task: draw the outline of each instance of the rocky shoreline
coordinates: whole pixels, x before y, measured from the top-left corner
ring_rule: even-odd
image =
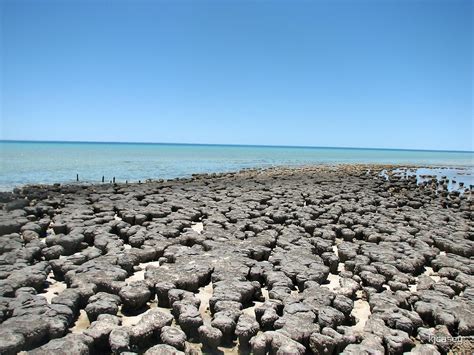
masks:
[[[418,354],[472,353],[474,346],[474,214],[471,185],[455,191],[448,190],[450,180],[425,177],[419,185],[415,176],[392,173],[399,167],[374,165],[340,165],[293,168],[277,168],[195,176],[191,178],[137,184],[57,185],[28,186],[0,196],[0,354],[13,354],[24,351],[33,354],[198,354],[202,353],[307,354],[402,354],[407,352]]]

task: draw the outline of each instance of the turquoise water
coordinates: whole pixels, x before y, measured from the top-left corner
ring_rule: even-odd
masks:
[[[74,182],[78,173],[81,181],[99,182],[104,175],[107,182],[115,176],[117,182],[180,177],[185,177],[195,173],[234,171],[244,168],[290,165],[361,163],[414,164],[436,166],[467,167],[474,168],[474,152],[454,152],[364,149],[288,147],[243,146],[167,144],[107,143],[31,142],[0,142],[0,189],[8,190],[13,187],[30,183],[61,183]]]

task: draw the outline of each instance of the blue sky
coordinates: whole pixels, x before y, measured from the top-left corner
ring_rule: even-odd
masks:
[[[1,0],[1,100],[0,139],[214,143],[473,150],[472,84],[473,80],[473,6],[470,0],[439,0],[231,1],[99,1]]]

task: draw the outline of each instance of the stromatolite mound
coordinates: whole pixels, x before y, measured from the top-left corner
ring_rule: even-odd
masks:
[[[66,354],[194,354],[233,351],[274,354],[447,353],[461,346],[454,340],[474,335],[474,254],[472,190],[448,191],[448,180],[425,179],[420,184],[415,177],[398,173],[388,166],[341,165],[336,167],[279,168],[194,176],[190,178],[135,184],[28,186],[0,195],[0,353]]]

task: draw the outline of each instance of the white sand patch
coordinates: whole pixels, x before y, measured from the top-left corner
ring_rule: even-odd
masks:
[[[47,281],[49,285],[45,290],[44,292],[37,294],[40,296],[45,297],[48,303],[51,303],[51,300],[62,292],[67,288],[67,286],[65,282],[55,280],[53,272],[52,273],[51,271],[46,280]]]
[[[245,352],[240,352],[238,342],[235,342],[233,347],[232,348],[218,347],[218,350],[222,352],[222,354],[227,355],[238,355],[245,354]]]
[[[321,287],[325,287],[331,289],[329,290],[334,290],[340,287],[340,281],[341,277],[339,275],[329,274],[328,279],[329,282],[330,283],[321,285]]]
[[[146,268],[147,266],[156,267],[160,267],[160,262],[158,261],[153,261],[151,262],[141,263],[137,266],[139,266],[141,270],[135,272],[129,277],[124,280],[127,284],[128,283],[135,281],[141,281],[145,280],[145,274]]]
[[[267,288],[264,287],[261,289],[262,295],[264,298],[264,302],[254,301],[254,302],[253,306],[243,309],[242,312],[251,316],[255,318],[256,317],[255,312],[255,308],[261,305],[266,301],[269,300],[269,293]],[[298,291],[297,290],[293,290],[292,293],[293,294],[294,292],[298,293]]]
[[[199,311],[203,319],[204,324],[206,325],[210,325],[212,318],[209,307],[209,301],[213,294],[213,286],[212,282],[210,283],[204,287],[199,288],[199,290],[196,296],[201,302],[200,304]]]
[[[352,328],[357,331],[361,331],[363,330],[368,319],[371,313],[369,304],[367,301],[359,299],[354,302],[354,307],[351,313],[351,315],[355,317],[357,321],[357,322]]]
[[[243,314],[246,314],[255,318],[255,307],[256,307],[262,304],[261,302],[255,302],[255,305],[254,305],[250,307],[244,308],[242,311]]]
[[[145,311],[139,314],[132,316],[128,316],[123,314],[121,308],[121,306],[118,313],[117,314],[121,319],[122,323],[122,327],[123,326],[129,327],[138,324],[142,317],[149,312],[154,309],[158,309],[163,312],[166,313],[170,313],[171,315],[171,309],[168,308],[158,307],[156,301],[155,301],[147,303],[149,308]]]
[[[440,277],[434,272],[433,268],[426,266],[425,267],[425,271],[420,275],[423,276],[429,276],[434,282],[438,282],[440,281]],[[419,278],[420,277],[415,277],[415,284],[409,285],[409,291],[413,293],[417,292],[417,286]],[[443,253],[446,254],[443,252],[441,252],[440,255]]]
[[[299,290],[297,289],[293,289],[292,291],[291,289],[290,296],[297,296],[299,294]]]
[[[90,322],[86,313],[85,310],[81,309],[78,318],[71,329],[69,330],[73,333],[81,333],[85,330],[90,326]]]
[[[422,275],[428,276],[432,278],[435,282],[439,282],[440,281],[440,277],[434,272],[433,268],[425,266],[425,271]]]
[[[203,224],[202,222],[198,222],[194,224],[191,226],[191,230],[192,229],[196,232],[200,234],[202,233],[203,229]]]
[[[124,280],[127,284],[136,281],[142,281],[146,278],[144,278],[145,274],[145,270],[143,268],[142,270],[135,272],[129,277]]]
[[[216,351],[211,354],[232,355],[238,355],[247,354],[248,352],[249,351],[243,352],[242,353],[239,349],[238,341],[237,341],[233,343],[232,347],[225,347],[219,346]],[[198,343],[188,342],[188,344],[189,348],[193,350],[195,353],[200,354],[210,354],[212,353],[207,352],[204,353],[202,349],[202,344]]]

